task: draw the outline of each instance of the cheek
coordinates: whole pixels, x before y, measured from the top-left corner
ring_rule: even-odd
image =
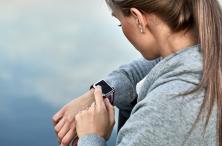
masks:
[[[136,41],[137,35],[135,31],[135,28],[131,25],[129,23],[127,24],[123,24],[122,26],[122,30],[127,39],[132,43],[130,44],[133,44],[137,49],[136,45],[137,47],[136,43],[137,44],[136,42],[138,41]]]
[[[130,25],[129,23],[127,24],[123,24],[122,26],[122,30],[124,34],[126,37],[130,42],[144,57],[148,59],[152,58],[156,58],[157,55],[158,57],[158,46],[156,41],[153,36],[150,32],[147,32],[145,36],[141,34],[138,30],[139,29],[134,27],[136,26]]]
[[[144,46],[144,42],[139,31],[138,30],[137,26],[132,25],[134,24],[127,23],[129,24],[123,24],[122,26],[122,30],[123,32],[126,37],[130,42],[137,50],[141,52],[143,50]]]

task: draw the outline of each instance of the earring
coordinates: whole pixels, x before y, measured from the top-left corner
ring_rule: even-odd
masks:
[[[140,31],[142,33],[143,33],[143,29],[141,25],[139,25]]]

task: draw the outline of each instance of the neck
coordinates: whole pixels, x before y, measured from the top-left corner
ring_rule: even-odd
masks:
[[[160,52],[160,56],[165,57],[176,52],[177,52],[182,49],[187,48],[196,44],[197,41],[196,40],[192,32],[190,31],[183,31],[177,32],[172,33],[169,29],[170,28],[165,28],[165,30],[162,28],[157,32],[155,36],[157,41],[158,41],[159,47],[160,48],[161,48],[159,52]]]

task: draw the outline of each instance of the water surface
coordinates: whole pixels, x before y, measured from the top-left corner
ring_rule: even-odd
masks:
[[[1,131],[0,136],[0,146],[53,146],[57,145],[51,120],[52,115],[62,107],[66,103],[82,94],[88,89],[90,84],[105,77],[112,70],[134,58],[139,56],[133,48],[124,37],[121,31],[121,28],[117,27],[118,21],[111,17],[111,13],[102,0],[14,0],[2,0],[0,3],[0,127]],[[114,145],[116,131],[114,130],[112,138],[109,142],[110,146]]]

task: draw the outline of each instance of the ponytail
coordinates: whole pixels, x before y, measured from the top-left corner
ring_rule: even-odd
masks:
[[[203,76],[198,88],[205,88],[205,97],[196,121],[195,123],[200,119],[200,115],[205,114],[206,120],[205,121],[205,131],[209,121],[214,106],[217,106],[217,129],[219,146],[222,146],[222,11],[219,2],[216,0],[191,0],[193,4],[194,20],[196,24],[196,29],[198,33],[199,42],[201,46],[203,55]],[[203,111],[207,111],[206,113]]]

